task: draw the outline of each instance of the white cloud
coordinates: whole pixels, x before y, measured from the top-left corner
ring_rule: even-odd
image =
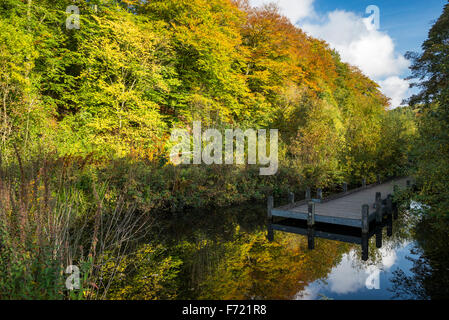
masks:
[[[314,0],[250,0],[251,5],[257,7],[263,6],[265,4],[273,3],[277,4],[280,9],[281,13],[290,19],[293,24],[295,24],[300,20],[307,17],[315,17],[315,13],[314,11],[313,4]]]
[[[400,106],[404,98],[409,96],[409,81],[402,79],[397,76],[393,76],[381,81],[379,81],[382,91],[385,95],[391,98],[391,105],[394,107]]]
[[[364,18],[351,12],[337,10],[330,13],[325,17],[315,21],[314,23],[307,23],[302,25],[303,30],[315,37],[320,38],[326,41],[339,52],[343,61],[359,67],[366,75],[372,78],[380,84],[382,92],[386,95],[391,98],[391,105],[394,107],[399,106],[409,93],[407,81],[399,77],[409,67],[409,61],[404,58],[404,56],[395,52],[395,45],[393,40],[389,35],[374,28],[370,18]]]
[[[332,269],[325,279],[319,280],[311,283],[302,290],[296,294],[295,298],[302,300],[311,300],[319,298],[321,292],[327,292],[338,294],[345,294],[354,293],[367,288],[367,282],[371,275],[379,275],[391,269],[396,264],[398,259],[397,250],[401,250],[407,246],[407,243],[403,243],[400,248],[394,249],[389,248],[387,243],[379,250],[380,258],[376,263],[369,264],[360,262],[357,251],[353,250],[343,255],[339,264]]]
[[[313,283],[309,285],[302,291],[297,293],[294,298],[296,300],[314,300],[318,299],[319,292],[321,288],[319,284]]]
[[[365,18],[352,12],[337,10],[330,12],[324,16],[318,16],[314,9],[314,0],[250,0],[252,5],[259,6],[272,2],[277,4],[281,8],[281,13],[288,17],[294,24],[298,24],[304,31],[313,36],[324,40],[340,53],[342,60],[358,67],[368,76],[379,83],[384,94],[391,98],[391,105],[395,107],[400,105],[403,99],[409,97],[408,82],[400,77],[408,68],[409,63],[403,56],[395,51],[395,45],[393,39],[387,34],[374,28],[371,18]]]
[[[355,252],[351,251],[343,256],[340,264],[333,268],[327,279],[329,286],[330,291],[336,293],[341,294],[345,294],[357,291],[364,287],[366,281],[367,275],[365,271],[359,269],[353,265],[353,260],[355,257]]]
[[[302,29],[311,35],[325,40],[340,53],[342,60],[357,66],[368,76],[378,80],[383,77],[396,76],[400,74],[407,69],[409,62],[401,55],[396,53],[394,43],[390,36],[373,28],[368,19],[362,17],[350,12],[337,10],[328,14],[326,18],[316,23],[310,23],[302,25]]]

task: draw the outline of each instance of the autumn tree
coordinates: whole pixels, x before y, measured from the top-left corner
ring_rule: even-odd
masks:
[[[447,161],[449,154],[449,129],[449,91],[448,87],[449,79],[449,5],[446,5],[442,14],[430,30],[427,39],[422,46],[422,54],[408,53],[408,57],[414,61],[411,67],[412,78],[419,81],[413,85],[422,88],[420,92],[412,97],[409,102],[419,111],[419,127],[420,137],[415,150],[418,160],[417,173],[422,190],[423,201],[432,207],[432,212],[447,218],[447,208],[449,204],[448,188],[449,184],[449,168]]]

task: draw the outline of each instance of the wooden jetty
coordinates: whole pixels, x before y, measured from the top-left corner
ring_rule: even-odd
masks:
[[[382,228],[386,226],[388,236],[392,236],[392,224],[393,218],[397,218],[397,209],[394,204],[392,195],[397,189],[411,188],[411,178],[400,178],[381,183],[379,178],[377,184],[367,185],[364,180],[362,187],[348,191],[346,182],[343,186],[343,192],[323,199],[321,188],[317,190],[317,197],[312,199],[310,189],[306,190],[306,199],[298,202],[294,202],[294,194],[289,193],[289,204],[274,209],[274,201],[272,196],[268,197],[268,240],[273,241],[273,231],[276,230],[304,235],[308,237],[308,249],[314,249],[316,237],[358,244],[362,246],[362,260],[368,260],[368,246],[369,238],[376,234],[376,247],[380,248],[382,244]],[[274,223],[274,217],[283,218],[282,223]],[[369,228],[374,220],[374,228]]]
[[[392,196],[395,188],[405,188],[411,186],[411,178],[401,178],[386,182],[369,185],[363,184],[362,187],[348,191],[346,184],[343,188],[344,192],[325,198],[322,197],[322,191],[318,189],[316,198],[312,199],[310,196],[310,190],[306,191],[306,199],[295,203],[293,194],[289,195],[289,204],[275,208],[273,206],[273,197],[268,197],[268,218],[279,217],[309,221],[310,226],[316,223],[323,223],[346,226],[365,229],[366,233],[370,222],[377,219],[381,219],[382,215],[388,211],[392,211]]]
[[[360,245],[361,246],[362,260],[368,260],[369,244],[369,239],[375,236],[376,238],[376,248],[382,248],[382,231],[386,226],[387,232],[387,236],[391,237],[393,233],[393,219],[391,214],[385,219],[383,219],[381,223],[377,224],[366,233],[360,232],[360,229],[349,227],[326,224],[317,224],[314,228],[310,228],[305,221],[293,219],[285,219],[276,223],[270,223],[268,226],[268,237],[270,241],[274,240],[273,230],[307,236],[308,240],[308,245],[309,249],[314,249],[315,245],[315,238],[321,238],[336,241]]]

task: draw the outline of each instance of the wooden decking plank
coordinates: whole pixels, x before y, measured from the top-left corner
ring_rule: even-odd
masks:
[[[336,195],[323,200],[321,203],[316,203],[315,208],[315,218],[317,222],[322,222],[334,224],[339,224],[359,227],[361,224],[361,209],[363,204],[368,204],[370,208],[369,217],[370,221],[374,219],[375,212],[374,205],[376,192],[380,192],[384,200],[388,194],[393,194],[394,184],[402,188],[406,186],[406,182],[410,178],[403,178],[386,182],[382,184],[376,184],[368,186],[364,188],[360,188]],[[273,216],[305,220],[307,219],[308,205],[308,200],[303,200],[298,202],[277,208],[272,211]]]

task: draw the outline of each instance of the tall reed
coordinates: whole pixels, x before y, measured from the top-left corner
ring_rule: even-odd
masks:
[[[72,169],[64,162],[51,155],[41,155],[25,160],[20,151],[15,147],[15,161],[6,163],[0,159],[0,299],[106,299],[109,285],[113,278],[109,275],[106,282],[101,274],[103,265],[112,262],[115,266],[139,239],[145,237],[151,223],[151,217],[148,212],[139,213],[133,204],[125,201],[123,195],[118,195],[114,201],[105,201],[108,188],[107,181],[93,181],[90,186],[91,194],[86,195],[90,200],[74,184],[68,172]],[[64,272],[69,265],[79,266],[81,273],[80,289],[75,292],[68,291],[65,282],[68,275]]]

